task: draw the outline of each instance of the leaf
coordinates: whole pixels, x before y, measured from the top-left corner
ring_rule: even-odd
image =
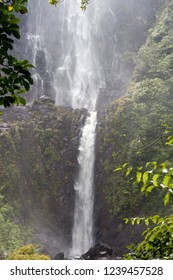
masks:
[[[28,60],[19,60],[18,59],[17,64],[23,66],[27,66],[28,64]]]
[[[168,190],[171,194],[172,196],[173,194],[173,184],[170,184]]]
[[[166,206],[169,202],[171,194],[169,191],[165,196],[164,201],[164,206]]]
[[[143,183],[146,184],[148,180],[148,177],[149,175],[147,171],[143,173],[143,177],[142,180],[143,178]]]
[[[123,167],[119,167],[114,170],[114,172],[119,171],[125,168],[128,164],[129,163],[125,163],[121,166]]]
[[[153,223],[156,223],[159,217],[159,215],[154,215],[156,216],[151,217]]]
[[[141,192],[144,192],[147,186],[147,184],[144,184],[141,189]]]
[[[122,219],[126,222],[125,223],[126,225],[129,221],[129,219],[127,218]]]
[[[13,7],[12,6],[8,6],[8,11],[12,11],[13,9]]]
[[[18,89],[18,94],[22,94],[26,93],[26,90],[24,89],[20,89],[19,91]]]
[[[148,243],[146,243],[145,248],[145,249],[147,252],[150,248],[150,244]]]
[[[11,96],[5,96],[5,98],[4,99],[8,101],[8,102],[13,104],[15,102],[15,98]]]
[[[23,97],[19,97],[19,101],[21,105],[22,104],[24,107],[26,105],[26,101]]]
[[[136,174],[136,179],[138,183],[140,182],[142,177],[142,173],[138,171]]]
[[[18,24],[20,20],[18,18],[14,17],[11,21],[12,24]]]
[[[10,102],[8,100],[4,100],[4,104],[3,104],[5,108],[8,107],[10,107]]]
[[[147,219],[145,219],[145,223],[148,227],[149,223],[149,220]]]
[[[126,172],[126,176],[128,176],[131,172],[133,169],[132,167],[129,167]]]
[[[158,186],[158,181],[157,181],[160,176],[159,174],[155,174],[152,179],[153,184],[154,186]]]
[[[173,136],[169,136],[168,138],[168,142],[167,140],[166,145],[172,146],[173,142]]]
[[[152,161],[153,167],[153,169],[156,170],[157,168],[157,162],[155,160],[153,163]]]
[[[20,39],[20,34],[18,30],[16,29],[11,29],[12,33],[15,38]]]
[[[166,169],[166,163],[164,162],[160,164],[160,165],[162,169],[162,170]]]
[[[30,87],[29,83],[24,80],[23,79],[23,84],[26,90],[29,91]]]
[[[3,67],[2,69],[1,67],[1,72],[2,70],[5,74],[9,75],[7,74],[10,74],[10,72],[9,68],[7,68]]]
[[[122,167],[119,167],[115,169],[114,168],[114,172],[122,170]]]
[[[137,225],[139,225],[141,222],[142,218],[137,217],[136,220]]]
[[[146,191],[147,193],[147,194],[151,192],[155,187],[156,186],[152,185],[148,187]]]
[[[20,5],[16,4],[14,7],[16,13],[18,13],[20,10]]]
[[[25,7],[23,5],[21,9],[20,10],[21,15],[22,14],[26,14],[28,11],[29,10]]]
[[[171,178],[171,176],[169,175],[165,175],[162,182],[165,186],[168,186],[169,182]]]
[[[142,166],[136,168],[140,171],[142,170]]]
[[[3,105],[4,103],[4,98],[0,97],[0,105]]]

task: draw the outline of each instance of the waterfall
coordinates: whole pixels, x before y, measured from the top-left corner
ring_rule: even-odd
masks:
[[[103,54],[103,50],[99,53],[100,44],[104,46],[106,52],[105,37],[101,23],[101,19],[105,17],[105,11],[112,16],[112,12],[108,11],[107,4],[110,0],[93,0],[88,6],[86,12],[82,11],[80,7],[81,0],[65,0],[56,8],[49,5],[48,0],[37,0],[37,5],[34,0],[29,0],[29,11],[31,10],[28,17],[28,46],[27,51],[30,55],[31,59],[36,66],[35,80],[41,84],[41,92],[38,94],[38,86],[35,98],[42,95],[46,95],[55,100],[56,105],[67,105],[73,108],[85,108],[89,111],[83,128],[80,141],[78,158],[79,168],[79,172],[74,184],[75,196],[74,224],[72,232],[72,245],[70,253],[72,255],[85,253],[93,243],[93,205],[94,195],[93,186],[95,151],[95,143],[97,119],[96,109],[99,91],[105,87],[104,74],[104,67],[102,59]]]
[[[93,243],[93,221],[92,217],[93,213],[93,201],[94,197],[93,186],[94,164],[95,156],[95,137],[96,133],[95,132],[97,120],[97,116],[96,112],[91,112],[89,116],[86,120],[86,122],[83,128],[82,135],[80,142],[79,151],[78,161],[79,165],[79,175],[75,183],[74,189],[76,194],[75,205],[74,220],[72,244],[71,255],[79,255],[86,252],[90,247]]]

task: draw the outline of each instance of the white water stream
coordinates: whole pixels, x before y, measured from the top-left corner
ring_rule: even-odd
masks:
[[[94,195],[93,186],[95,151],[95,143],[97,119],[96,107],[99,90],[104,84],[103,71],[98,58],[98,50],[95,43],[98,38],[98,27],[100,23],[100,19],[105,10],[106,0],[93,0],[85,12],[81,11],[80,6],[81,0],[65,0],[56,8],[49,5],[47,0],[37,0],[37,5],[34,0],[29,0],[29,10],[32,10],[29,18],[28,35],[28,41],[32,48],[33,63],[37,62],[38,51],[45,59],[44,65],[39,66],[41,70],[37,75],[35,73],[35,78],[40,81],[44,89],[45,81],[45,77],[49,78],[49,83],[55,92],[55,100],[56,104],[69,105],[74,108],[86,108],[89,113],[82,131],[80,142],[78,159],[79,167],[79,172],[74,184],[75,198],[74,223],[72,233],[72,244],[70,252],[71,255],[79,255],[86,252],[92,245],[94,241],[93,234],[93,207]],[[41,96],[45,92],[42,88]],[[43,72],[48,72],[46,76]]]
[[[72,244],[71,255],[79,255],[86,252],[93,244],[93,218],[92,220],[93,212],[93,202],[94,198],[93,183],[94,170],[95,150],[95,140],[96,132],[97,116],[96,112],[91,112],[89,116],[86,121],[84,128],[83,126],[82,136],[80,141],[78,161],[79,165],[79,175],[77,179],[74,187],[76,195],[75,203],[74,222],[72,240]]]

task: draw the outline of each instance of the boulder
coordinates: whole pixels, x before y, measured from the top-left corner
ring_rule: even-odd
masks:
[[[113,255],[113,250],[108,246],[104,244],[98,243],[97,243],[84,254],[80,257],[82,257],[82,259],[89,260],[99,260],[104,259],[106,260],[111,259],[112,253]]]
[[[64,260],[64,253],[62,252],[57,253],[54,257],[53,260]]]

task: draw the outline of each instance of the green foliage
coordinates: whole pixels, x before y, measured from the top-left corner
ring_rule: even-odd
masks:
[[[133,61],[136,66],[131,80],[127,88],[127,92],[126,96],[117,100],[111,104],[104,115],[98,131],[98,140],[103,144],[99,148],[101,166],[99,186],[104,185],[104,196],[111,213],[119,217],[126,217],[127,229],[131,230],[130,225],[136,224],[140,224],[139,233],[143,226],[148,227],[144,235],[144,241],[138,251],[138,245],[133,245],[132,255],[127,257],[142,259],[153,258],[168,258],[172,259],[171,250],[173,251],[172,244],[172,209],[173,183],[173,175],[172,171],[173,163],[173,139],[172,135],[173,107],[173,97],[172,93],[173,83],[173,69],[172,65],[173,51],[172,47],[173,43],[173,6],[172,1],[167,1],[156,17],[156,21],[153,27],[149,32],[146,42],[135,57]],[[169,131],[165,132],[165,127]]]
[[[27,245],[26,245],[13,252],[9,255],[8,255],[7,259],[10,260],[50,260],[50,257],[44,254],[42,254],[38,253],[38,247],[37,245],[29,244]]]
[[[148,229],[143,232],[144,239],[139,245],[132,244],[129,248],[132,252],[124,257],[127,259],[153,259],[157,258],[162,259],[173,259],[173,215],[172,215],[161,217],[158,215],[151,216],[146,218],[146,217],[125,218],[125,223],[131,222],[132,226],[136,223],[138,225],[142,222],[144,222]],[[149,193],[151,193],[155,188],[159,188],[165,191],[164,198],[164,206],[167,206],[173,196],[173,168],[171,167],[169,162],[163,162],[159,164],[156,160],[153,162],[147,162],[144,167],[139,167],[134,174],[136,173],[136,176],[133,177],[134,182],[141,185],[141,192],[145,192],[147,197]],[[126,176],[131,176],[132,168],[128,168],[126,163],[120,168],[116,168],[114,172],[121,171],[126,168],[127,168]],[[172,146],[172,136],[168,137],[167,145]],[[150,222],[155,223],[154,227],[149,226]]]
[[[30,238],[30,234],[28,230],[20,225],[16,224],[12,219],[13,209],[9,204],[4,202],[4,198],[1,194],[0,197],[0,259],[4,259],[11,251],[13,251],[24,244],[25,241]]]
[[[55,5],[55,6],[61,1],[59,0],[49,0],[49,2],[51,5]]]
[[[81,8],[82,10],[86,10],[87,5],[88,5],[91,0],[81,0]],[[57,4],[58,4],[63,0],[49,0],[49,3],[52,5],[57,6]]]
[[[164,201],[164,206],[166,206],[169,202],[171,197],[172,199],[173,197],[173,169],[172,164],[170,168],[170,163],[168,162],[163,162],[159,164],[155,161],[153,162],[147,162],[144,167],[140,167],[136,172],[135,170],[136,176],[136,177],[134,181],[135,185],[137,182],[137,184],[141,183],[141,192],[145,192],[147,197],[149,193],[150,193],[156,188],[161,188],[164,192],[165,190]],[[126,176],[130,176],[133,169],[133,167],[128,167],[126,171]],[[126,164],[121,167],[115,169],[115,172],[123,170],[127,166]]]
[[[144,238],[144,240],[139,244],[138,245],[132,244],[129,246],[131,253],[125,255],[125,259],[140,259],[144,260],[149,259],[173,259],[173,237],[172,239],[173,231],[173,215],[169,216],[163,218],[158,215],[155,215],[155,216],[147,218],[141,218],[137,217],[129,220],[134,226],[135,222],[139,225],[143,220],[148,227],[150,220],[151,221],[156,225],[153,227],[149,227],[143,232]],[[127,218],[126,220],[126,224],[128,222]]]
[[[154,25],[149,31],[146,41],[136,55],[128,53],[124,55],[124,59],[134,57],[133,61],[136,66],[130,82],[127,88],[126,96],[119,99],[113,102],[101,117],[100,125],[98,131],[98,138],[100,144],[98,154],[100,161],[99,185],[103,185],[104,196],[111,212],[116,215],[123,214],[125,216],[140,215],[154,215],[157,210],[161,212],[166,211],[162,202],[164,196],[166,201],[171,195],[167,194],[168,188],[160,190],[162,186],[154,187],[150,184],[145,191],[141,193],[140,188],[144,185],[143,180],[150,181],[153,179],[161,184],[165,175],[171,175],[171,169],[168,174],[162,173],[161,177],[157,178],[157,174],[162,167],[159,164],[166,161],[168,170],[173,166],[173,147],[168,148],[165,144],[165,137],[172,134],[165,134],[165,123],[172,128],[173,112],[173,97],[172,93],[173,83],[172,51],[173,39],[173,31],[172,27],[173,21],[173,4],[168,0],[156,16],[156,20]],[[157,162],[158,166],[151,174],[145,171],[150,171],[150,167],[145,166],[145,162]],[[125,161],[130,164],[120,172],[114,172],[115,167],[121,167]],[[144,204],[146,190],[151,194]],[[167,142],[173,143],[171,135]],[[137,167],[144,167],[137,171]],[[150,192],[153,187],[153,193]],[[156,41],[156,33],[158,36]],[[157,200],[153,199],[157,196]],[[135,177],[135,180],[131,179]]]
[[[24,5],[28,0],[16,0],[11,2],[11,5],[6,5],[1,0],[0,5],[0,15],[1,13],[0,22],[0,47],[1,45],[0,52],[0,105],[3,105],[4,107],[8,107],[12,104],[20,105],[19,104],[26,105],[25,99],[21,95],[30,89],[30,85],[34,83],[33,82],[29,69],[33,67],[27,60],[18,60],[13,56],[11,54],[11,50],[13,49],[14,39],[20,39],[19,23],[19,19],[16,17],[15,13],[20,13],[24,14],[28,11]]]
[[[1,193],[4,197],[4,204],[7,203],[13,208],[13,214],[10,218],[11,221],[19,221],[21,225],[27,225],[32,229],[37,227],[37,231],[41,231],[40,226],[54,231],[54,225],[61,226],[64,224],[64,215],[67,215],[68,220],[68,213],[73,197],[70,192],[74,179],[74,172],[76,165],[76,155],[78,151],[78,139],[79,131],[83,122],[83,111],[61,106],[54,106],[45,102],[40,100],[40,103],[35,104],[31,107],[27,106],[25,109],[25,114],[23,114],[23,109],[14,107],[9,115],[8,110],[3,109],[3,122],[0,127],[0,183]],[[31,241],[26,240],[26,242],[18,245],[18,247]],[[7,236],[2,235],[2,241]],[[62,210],[67,214],[61,215]],[[74,147],[71,141],[74,141]]]
[[[136,65],[136,61],[137,57],[136,53],[130,52],[131,51],[126,51],[123,55],[123,61],[130,67],[134,67]]]
[[[88,5],[91,0],[81,0],[81,8],[82,10],[86,10],[86,6]]]

